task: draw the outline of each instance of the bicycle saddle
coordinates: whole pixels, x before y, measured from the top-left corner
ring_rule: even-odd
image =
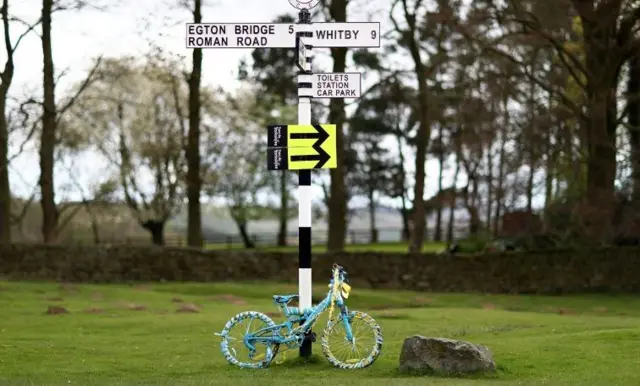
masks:
[[[297,293],[296,295],[274,295],[273,298],[276,303],[282,304],[286,304],[290,302],[293,299],[298,297]]]

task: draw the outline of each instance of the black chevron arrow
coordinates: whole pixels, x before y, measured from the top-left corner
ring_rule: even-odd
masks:
[[[322,149],[322,145],[329,137],[329,133],[320,125],[313,125],[313,126],[317,133],[294,133],[290,134],[291,139],[317,139],[317,140],[312,147],[317,153],[316,155],[308,155],[292,156],[291,161],[319,161],[313,168],[319,169],[330,160],[330,155]]]

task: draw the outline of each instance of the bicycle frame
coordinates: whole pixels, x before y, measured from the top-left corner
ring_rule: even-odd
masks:
[[[288,317],[284,323],[261,329],[249,335],[245,336],[244,342],[250,349],[255,349],[252,343],[287,344],[297,340],[299,337],[297,332],[307,332],[320,315],[328,309],[331,303],[332,292],[330,289],[327,296],[319,303],[315,306],[302,310],[302,315],[296,315]],[[340,312],[343,316],[342,320],[346,331],[346,338],[352,343],[353,337],[350,322],[348,317],[348,310],[344,301],[340,293],[336,294],[335,304],[340,310]],[[306,321],[301,325],[295,328],[293,325],[303,319]],[[264,336],[274,331],[278,331],[278,336]],[[284,336],[280,334],[280,330],[287,328],[287,334]],[[334,286],[332,280],[330,287]],[[283,305],[282,310],[287,308]]]

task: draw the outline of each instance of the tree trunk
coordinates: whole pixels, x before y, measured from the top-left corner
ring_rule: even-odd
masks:
[[[452,188],[454,192],[454,196],[450,203],[449,210],[449,217],[447,227],[447,234],[446,241],[447,239],[447,244],[451,244],[453,241],[453,235],[455,219],[455,214],[457,199],[458,191],[456,186],[460,170],[460,162],[456,156],[455,163],[456,165],[453,178],[452,184]]]
[[[418,81],[418,92],[420,115],[420,122],[416,139],[415,177],[411,240],[409,247],[409,253],[418,253],[422,251],[424,240],[424,236],[426,225],[424,195],[424,187],[426,175],[425,165],[426,161],[426,153],[429,143],[431,125],[428,112],[430,108],[428,98],[427,80],[424,66],[421,61],[420,50],[416,41],[412,39],[410,43],[410,49],[414,61],[416,74]]]
[[[200,92],[200,88],[202,68],[202,49],[197,48],[192,51],[192,70],[189,80],[189,128],[186,155],[188,168],[187,175],[188,221],[187,241],[188,245],[194,247],[203,247],[201,202],[200,201],[202,181],[201,182],[200,167],[201,162],[200,151],[200,113],[201,107]],[[202,19],[201,8],[202,4],[201,0],[195,0],[193,9],[194,23],[201,23]]]
[[[493,204],[494,194],[493,185],[494,181],[493,170],[494,167],[493,162],[493,139],[487,150],[487,182],[486,180],[487,188],[487,203],[486,220],[486,224],[487,230],[490,230],[493,211]]]
[[[527,210],[528,212],[532,212],[533,191],[534,187],[534,176],[535,174],[534,163],[533,159],[530,159],[529,171],[527,179],[526,195],[527,203]]]
[[[442,193],[443,187],[443,173],[445,161],[444,153],[443,129],[442,125],[439,125],[438,135],[439,141],[439,149],[438,158],[439,163],[438,178],[438,194]],[[443,208],[440,202],[438,202],[436,216],[436,220],[434,236],[433,240],[438,242],[442,241],[442,216]]]
[[[153,244],[159,246],[164,246],[165,242],[164,237],[164,230],[165,222],[163,221],[150,220],[141,224],[143,228],[150,232],[152,241]]]
[[[7,244],[11,243],[11,194],[9,177],[8,150],[8,123],[6,119],[6,89],[8,92],[8,86],[3,82],[0,89],[0,244]]]
[[[501,135],[498,166],[498,173],[496,191],[495,197],[496,201],[496,206],[495,215],[493,219],[493,235],[497,237],[500,232],[499,228],[504,204],[504,186],[505,162],[505,150],[507,139],[507,130],[506,126],[508,123],[508,112],[505,110],[505,114],[507,114],[505,125],[501,131]],[[490,223],[487,223],[487,227],[489,227]],[[505,103],[505,108],[506,110],[506,101]]]
[[[374,195],[374,190],[370,189],[368,194],[369,204],[370,228],[370,243],[378,243],[378,232],[376,224],[376,207]]]
[[[405,162],[402,143],[402,138],[400,134],[396,135],[398,149],[399,159],[399,170],[401,186],[401,208],[400,212],[402,219],[402,241],[410,241],[410,228],[409,211],[407,207],[406,190],[406,177],[405,168],[404,164]],[[398,133],[401,131],[397,128]]]
[[[42,232],[44,244],[55,243],[58,218],[58,212],[55,202],[54,175],[54,157],[57,125],[55,93],[54,64],[53,60],[51,35],[52,25],[51,17],[54,0],[42,0],[42,39],[43,65],[43,104],[42,127],[39,156],[40,156],[40,175],[39,184],[41,193],[42,221]]]
[[[343,162],[338,162],[336,168],[330,170],[330,178],[331,182],[329,199],[328,232],[327,248],[329,252],[335,252],[344,250],[347,227],[347,195],[345,183],[346,171]],[[343,98],[332,98],[330,104],[329,121],[337,126],[336,131],[336,145],[338,154],[344,155],[346,153],[345,138],[343,130],[343,125],[346,119],[344,108],[345,104]],[[333,73],[341,73],[345,71],[346,65],[347,48],[331,48],[331,55],[333,59]],[[346,11],[347,1],[341,0],[334,0],[331,4],[331,13],[332,17],[335,22],[346,22]]]
[[[631,151],[632,177],[633,187],[632,200],[635,210],[640,209],[640,55],[636,55],[629,60],[629,74],[627,86],[628,121]]]
[[[281,199],[279,213],[279,229],[277,239],[277,246],[287,246],[287,231],[288,209],[288,196],[287,181],[288,175],[286,170],[282,170],[280,173],[280,197]]]
[[[255,248],[255,243],[251,239],[247,231],[247,224],[243,222],[239,221],[236,221],[237,226],[245,248],[247,249],[251,249]]]
[[[478,205],[478,182],[477,177],[474,176],[472,184],[471,199],[467,204],[467,208],[470,218],[469,233],[474,236],[478,234],[481,228],[481,222],[479,214]]]
[[[9,133],[8,122],[6,116],[6,103],[10,86],[13,80],[14,72],[13,49],[10,33],[9,12],[9,5],[8,0],[4,0],[2,4],[2,20],[5,49],[7,53],[7,57],[4,68],[0,76],[0,244],[8,244],[12,242],[11,231],[11,193],[9,175],[9,162],[8,158],[9,144]]]

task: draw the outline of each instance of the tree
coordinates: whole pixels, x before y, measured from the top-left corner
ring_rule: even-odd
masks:
[[[578,121],[580,138],[587,151],[586,158],[587,181],[581,215],[586,239],[603,242],[612,238],[612,222],[615,201],[614,182],[616,175],[616,133],[620,118],[617,111],[616,94],[613,90],[617,90],[621,67],[633,55],[640,50],[640,36],[635,33],[640,16],[640,5],[636,2],[625,2],[618,0],[571,0],[554,2],[552,6],[509,0],[504,6],[492,1],[486,1],[494,18],[503,28],[503,34],[492,33],[491,37],[485,36],[484,48],[512,61],[523,69],[523,73],[545,91],[551,93],[567,107]],[[537,45],[555,53],[562,64],[579,87],[584,98],[584,105],[577,105],[564,89],[543,79],[527,70],[519,54],[505,51],[503,42],[511,41],[514,48],[516,38],[521,44],[523,37],[527,37]],[[567,34],[571,32],[572,16],[578,16],[581,24],[578,40],[584,54],[583,59],[565,45]],[[562,20],[551,17],[552,13],[570,16]]]
[[[347,225],[347,195],[345,183],[346,173],[344,164],[339,162],[336,168],[330,170],[331,183],[329,196],[328,233],[327,247],[329,251],[343,251],[345,244]],[[334,98],[330,100],[329,113],[329,121],[337,126],[336,135],[336,145],[339,153],[346,153],[345,138],[343,126],[346,120],[345,105],[344,98]],[[346,22],[349,0],[322,0],[322,4],[328,12],[332,21],[337,22]],[[331,55],[333,59],[333,67],[332,71],[338,73],[345,72],[348,48],[331,48]]]
[[[414,198],[412,218],[412,231],[409,251],[416,254],[422,250],[423,243],[426,227],[424,193],[426,153],[431,136],[432,113],[430,103],[430,94],[428,81],[439,70],[440,66],[449,60],[445,42],[450,37],[456,16],[454,10],[461,8],[457,1],[442,0],[437,2],[435,11],[429,10],[426,3],[420,0],[411,3],[407,0],[395,0],[391,9],[391,18],[399,45],[407,50],[411,57],[414,71],[418,86],[416,109],[419,125],[415,141],[416,148]],[[423,45],[431,45],[434,51],[427,61],[423,58]],[[397,21],[394,14],[399,6],[404,19],[404,27]]]
[[[40,162],[40,177],[39,182],[41,198],[42,218],[42,234],[44,243],[55,243],[60,213],[56,205],[54,179],[55,156],[56,144],[58,138],[58,123],[67,109],[71,107],[75,101],[93,80],[94,73],[100,62],[100,57],[78,89],[76,95],[71,96],[62,106],[58,107],[56,102],[55,89],[56,85],[52,47],[52,14],[56,11],[72,7],[79,8],[86,4],[81,1],[72,1],[71,5],[53,0],[42,0],[41,20],[42,30],[41,38],[43,58],[43,92],[41,124],[41,132],[39,152]]]
[[[88,137],[89,143],[97,149],[114,167],[112,178],[119,184],[119,192],[141,226],[150,233],[152,242],[157,245],[164,245],[164,231],[166,222],[180,210],[185,194],[184,182],[186,163],[184,152],[184,141],[187,135],[186,116],[182,108],[189,92],[183,88],[182,75],[176,68],[174,63],[156,58],[149,58],[144,62],[130,58],[107,59],[97,70],[98,78],[85,91],[74,106],[72,117],[64,121],[65,132]],[[93,124],[90,128],[86,127],[87,123]]]
[[[225,105],[226,114],[222,121],[224,142],[223,147],[220,151],[220,163],[215,170],[211,170],[207,180],[216,182],[208,185],[208,191],[213,195],[221,196],[227,203],[230,214],[237,226],[246,248],[254,248],[255,244],[249,236],[248,226],[251,221],[264,217],[270,210],[265,203],[260,203],[260,196],[268,191],[270,175],[266,169],[266,164],[264,157],[266,150],[266,144],[264,140],[264,123],[270,115],[270,111],[253,98],[254,89],[243,89],[236,95],[228,97]]]
[[[3,70],[0,73],[0,177],[0,243],[11,243],[11,207],[11,193],[9,177],[9,125],[7,117],[7,104],[9,91],[13,80],[15,70],[14,55],[24,37],[34,29],[35,25],[30,26],[13,41],[11,36],[10,23],[9,0],[3,0],[0,10],[0,16],[2,20],[3,36],[4,47],[6,54],[6,59]]]
[[[281,110],[284,106],[296,104],[297,98],[296,68],[292,65],[294,61],[294,52],[290,50],[261,48],[252,51],[252,65],[250,73],[245,62],[240,65],[240,80],[251,80],[257,82],[259,88],[255,100],[261,100],[264,105],[266,103],[275,110]],[[277,191],[280,197],[278,216],[279,225],[277,239],[277,245],[286,246],[287,224],[291,211],[289,199],[292,173],[282,169],[278,181]],[[296,20],[291,15],[281,15],[273,21],[277,23],[292,23]],[[282,124],[289,122],[282,120],[287,116],[281,114],[278,118]]]
[[[361,101],[355,114],[349,120],[350,133],[352,137],[352,141],[359,146],[352,180],[356,192],[366,197],[369,203],[370,243],[378,242],[378,230],[376,222],[377,195],[386,195],[392,188],[392,161],[388,150],[380,145],[386,136],[391,134],[392,130],[384,119],[389,114],[385,114],[389,102],[383,99],[373,98]]]
[[[187,240],[189,246],[200,247],[203,245],[201,210],[200,200],[202,183],[201,175],[200,138],[201,111],[200,88],[202,68],[202,48],[195,48],[192,54],[192,71],[188,78],[189,88],[189,127],[186,151],[187,167],[187,177],[188,221]],[[193,23],[202,23],[202,0],[194,0],[193,13]]]

